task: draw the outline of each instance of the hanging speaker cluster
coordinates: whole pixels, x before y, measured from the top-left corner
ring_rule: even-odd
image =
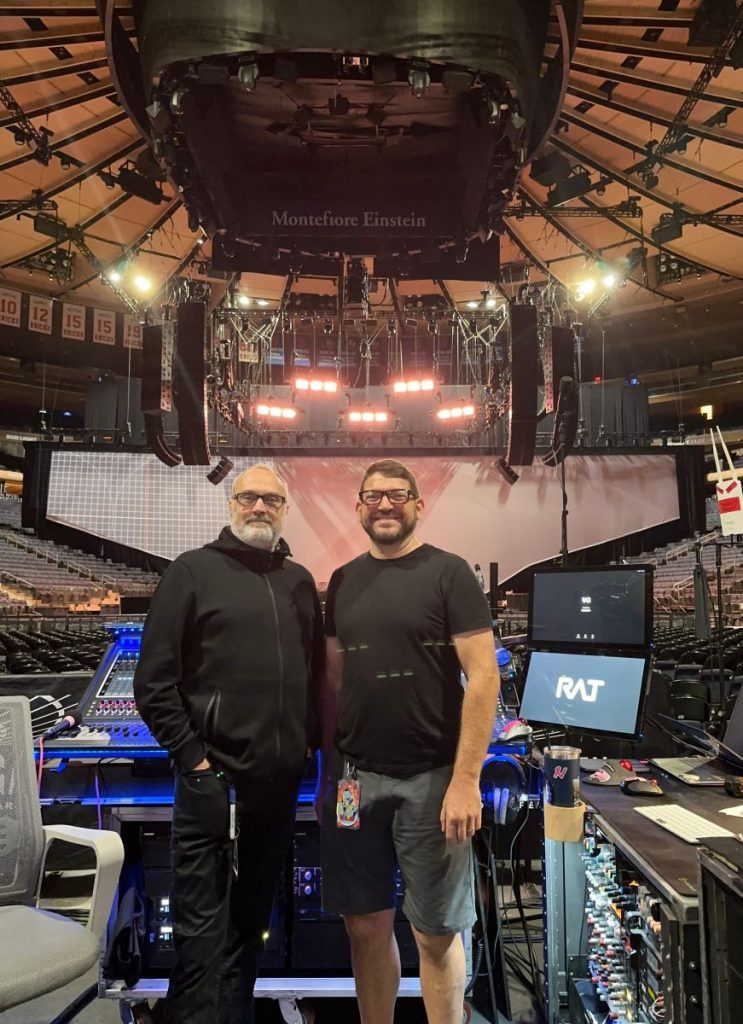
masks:
[[[207,421],[207,399],[205,345],[207,308],[205,302],[189,300],[179,304],[177,315],[177,341],[175,355],[174,400],[178,415],[178,426],[181,452],[185,465],[209,465],[210,461]]]
[[[506,461],[509,466],[529,466],[533,462],[536,444],[538,381],[539,347],[537,328],[537,311],[535,306],[513,305],[510,311],[511,343],[511,358],[510,417]]]
[[[156,457],[167,466],[172,467],[181,463],[181,457],[166,444],[163,429],[162,412],[168,410],[170,398],[170,384],[167,366],[164,373],[164,365],[170,360],[172,366],[172,338],[171,325],[166,323],[162,325],[147,325],[143,328],[142,351],[142,373],[140,405],[144,420],[147,445]]]

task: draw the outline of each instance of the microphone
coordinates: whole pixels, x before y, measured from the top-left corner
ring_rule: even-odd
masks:
[[[40,738],[44,741],[51,740],[64,733],[79,726],[82,719],[81,712],[77,709],[66,716],[58,723],[44,732]]]

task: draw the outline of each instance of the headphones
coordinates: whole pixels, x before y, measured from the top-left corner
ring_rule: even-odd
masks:
[[[481,771],[480,784],[484,807],[484,815],[492,814],[493,824],[506,825],[514,821],[528,793],[528,785],[525,772],[517,758],[509,754],[499,754],[488,758],[484,763]]]

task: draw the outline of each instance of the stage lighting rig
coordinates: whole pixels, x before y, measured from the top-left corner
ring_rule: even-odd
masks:
[[[350,429],[371,429],[378,428],[389,429],[394,421],[394,413],[388,408],[377,408],[369,406],[359,407],[349,407],[340,411],[340,419]]]
[[[258,399],[252,407],[252,412],[256,420],[264,420],[276,422],[292,422],[296,420],[301,412],[296,406],[289,404],[277,401],[271,397],[265,400]]]
[[[478,415],[479,410],[477,405],[470,401],[468,402],[462,401],[441,406],[436,412],[436,417],[440,422],[449,423],[460,423],[464,420],[474,420]]]
[[[313,395],[330,394],[336,394],[340,388],[337,379],[316,377],[313,375],[297,376],[293,382],[293,387],[295,391]]]
[[[400,395],[409,395],[425,393],[431,394],[435,392],[437,387],[437,380],[432,376],[427,377],[418,377],[403,379],[393,380],[392,387],[394,393]]]

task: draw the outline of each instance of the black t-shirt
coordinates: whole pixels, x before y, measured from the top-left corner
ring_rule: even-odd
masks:
[[[343,653],[343,671],[337,743],[340,752],[359,768],[405,778],[454,760],[459,732],[463,692],[460,667],[452,636],[493,626],[488,603],[470,567],[462,558],[425,543],[406,556],[386,561],[364,554],[334,572],[328,586],[325,615],[327,635],[337,637]]]

